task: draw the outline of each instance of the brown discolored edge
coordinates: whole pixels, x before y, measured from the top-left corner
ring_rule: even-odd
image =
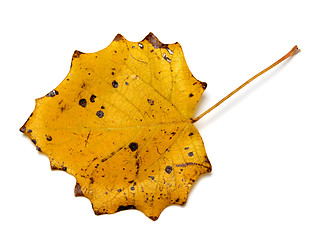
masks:
[[[155,221],[159,218],[156,216],[149,216],[150,219],[154,221]]]
[[[84,196],[83,191],[82,193],[81,187],[79,183],[76,183],[74,190],[74,194],[77,198],[78,197]]]
[[[200,82],[200,84],[201,84],[203,89],[205,90],[207,87],[207,83],[205,82]]]
[[[85,53],[82,52],[77,50],[75,50],[73,54],[72,59],[77,58],[81,57],[79,56]]]
[[[143,40],[143,41],[145,40],[149,42],[154,48],[167,48],[168,46],[168,44],[164,44],[161,42],[159,40],[151,31]]]
[[[63,166],[63,165],[60,167],[58,167],[54,165],[51,163],[50,164],[51,170],[54,171],[59,170],[63,171],[67,171],[67,167]]]
[[[21,131],[19,132],[25,133],[26,131],[26,125],[27,123],[33,115],[33,114],[32,112],[26,121],[23,125],[19,130]]]
[[[208,174],[209,173],[212,171],[212,167],[207,155],[205,157],[205,162],[209,163],[210,166],[209,167],[207,170]]]
[[[116,212],[118,212],[131,209],[135,209],[137,208],[133,205],[125,205],[127,206],[120,205],[122,206],[119,206]]]
[[[125,39],[121,34],[117,34],[113,40],[114,41],[116,41],[125,40]]]
[[[19,132],[25,133],[26,131],[26,127],[25,126],[26,122],[19,130],[21,131]]]

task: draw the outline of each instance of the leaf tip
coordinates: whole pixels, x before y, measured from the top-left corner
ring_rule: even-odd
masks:
[[[73,54],[72,59],[77,58],[81,57],[79,56],[85,53],[82,52],[77,50],[75,50]]]
[[[27,132],[26,131],[26,129],[25,124],[21,127],[20,127],[19,131],[23,133]]]
[[[145,40],[149,42],[154,48],[166,48],[167,46],[167,44],[164,44],[160,41],[159,40],[151,31],[143,40],[143,41]]]
[[[151,220],[155,221],[159,218],[157,216],[148,216]]]
[[[117,34],[113,40],[114,41],[116,41],[125,40],[125,39],[121,34]]]

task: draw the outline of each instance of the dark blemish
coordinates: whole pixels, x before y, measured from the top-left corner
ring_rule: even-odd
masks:
[[[114,75],[116,73],[112,72],[111,75]]]
[[[125,61],[128,59],[124,58]]]
[[[133,153],[135,151],[138,149],[138,143],[132,142],[129,144],[129,147]]]
[[[51,136],[47,136],[46,139],[48,141],[52,141],[52,137]]]
[[[69,81],[69,78],[65,79],[68,81]]]
[[[150,53],[154,52],[153,48],[150,52],[152,52]]]
[[[55,90],[53,90],[49,92],[46,96],[49,97],[53,97],[59,94],[59,92]]]
[[[186,150],[187,150],[190,148],[188,147],[183,148]]]
[[[194,133],[189,133],[188,137],[189,136],[192,136],[193,134]]]
[[[170,174],[172,171],[172,166],[166,166],[165,170],[166,172],[166,173]]]
[[[76,197],[83,196],[84,196],[83,191],[82,193],[81,187],[79,183],[76,183],[74,190],[74,194]]]
[[[133,192],[135,189],[135,187],[133,186],[130,188]]]
[[[75,50],[72,58],[80,58],[78,57],[82,54],[84,54],[84,53],[77,50]]]
[[[86,83],[84,83],[86,82],[82,83],[81,88],[85,88],[86,87]]]
[[[112,83],[112,86],[115,88],[117,88],[119,84],[118,83],[118,82],[114,80]]]
[[[27,133],[31,133],[33,131],[30,129],[28,129]]]
[[[160,74],[161,74],[161,70],[160,72],[157,73]]]
[[[64,106],[60,108],[61,112],[61,113],[66,109],[66,105],[64,105]]]
[[[94,178],[92,177],[90,178],[88,179],[90,179],[90,183],[93,184],[94,182]]]
[[[189,94],[189,97],[193,97],[194,96],[191,92],[191,94]]]
[[[133,205],[128,205],[124,206],[122,205],[118,207],[117,212],[125,210],[134,209],[135,209],[137,208]]]
[[[174,132],[170,133],[174,136],[176,133],[177,132]]]
[[[139,171],[139,160],[137,160],[136,163],[136,170],[137,168],[136,175],[137,175]],[[137,155],[137,154],[136,153],[136,155]],[[136,157],[137,159],[137,156]],[[136,183],[135,182],[135,184],[136,184]]]
[[[96,95],[95,97],[95,95],[91,95],[90,100],[92,103],[95,102]]]
[[[37,146],[36,145],[36,150],[39,150],[37,151],[42,152],[41,148]]]
[[[114,50],[115,53],[118,53],[116,52],[118,51]]]
[[[138,45],[142,50],[144,47],[142,43],[139,43]]]
[[[174,201],[177,203],[181,200],[178,198]]]
[[[190,157],[194,156],[193,152],[189,152],[188,155]]]
[[[105,109],[105,107],[103,106],[101,106],[101,109]]]
[[[135,47],[136,46],[132,46],[133,50]]]
[[[155,179],[154,176],[147,176],[152,179],[150,180],[154,180]]]
[[[79,105],[83,107],[86,107],[87,103],[86,99],[80,99],[79,101]]]
[[[64,171],[68,170],[66,169],[68,168],[64,166],[63,165],[61,169]]]
[[[120,189],[116,190],[120,193],[122,190],[123,189]]]
[[[90,75],[90,72],[87,74]]]
[[[96,115],[100,118],[102,118],[104,116],[104,112],[100,110],[96,112]]]
[[[34,139],[30,140],[35,144],[38,142]]]
[[[150,105],[154,105],[154,100],[148,99],[147,100]]]
[[[129,85],[129,83],[127,82],[125,82],[125,85]]]
[[[135,180],[132,180],[128,181],[128,183],[133,183],[134,181]]]

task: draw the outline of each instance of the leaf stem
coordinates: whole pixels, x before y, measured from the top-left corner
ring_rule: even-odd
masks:
[[[245,82],[222,99],[219,101],[217,103],[194,119],[192,119],[192,123],[194,123],[201,119],[204,116],[210,112],[221,104],[229,98],[236,93],[241,89],[247,85],[255,79],[268,71],[283,61],[296,54],[300,51],[297,46],[294,46],[288,53],[278,60],[271,65],[260,72]]]

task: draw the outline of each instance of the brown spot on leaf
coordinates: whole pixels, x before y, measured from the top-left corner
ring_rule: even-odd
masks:
[[[129,144],[129,147],[133,153],[135,151],[138,149],[138,143],[132,142]]]
[[[104,112],[100,110],[96,112],[96,115],[100,118],[102,118],[104,116]]]
[[[96,101],[95,100],[96,97],[93,93],[90,98],[90,100],[92,103]]]
[[[165,171],[166,173],[170,174],[171,173],[173,169],[172,166],[166,166]]]
[[[154,105],[154,100],[148,99],[147,100],[150,105]]]
[[[115,89],[116,88],[119,86],[118,82],[114,80],[112,83],[112,85]]]
[[[86,107],[87,103],[86,99],[80,99],[79,101],[79,105],[83,107]]]

